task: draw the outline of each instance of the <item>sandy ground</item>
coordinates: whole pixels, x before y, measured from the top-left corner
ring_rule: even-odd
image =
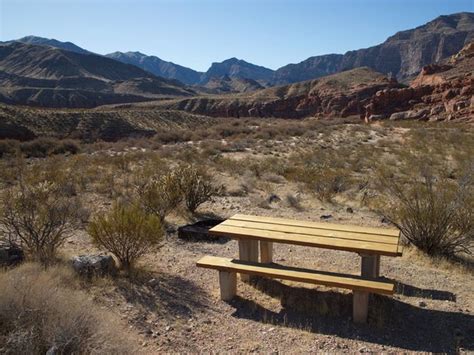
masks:
[[[397,282],[395,297],[373,296],[369,308],[369,321],[367,325],[352,324],[352,297],[350,291],[311,285],[260,279],[249,285],[238,280],[238,297],[227,303],[219,300],[218,273],[212,270],[196,268],[195,262],[204,255],[236,257],[238,252],[237,242],[233,240],[222,240],[218,242],[181,241],[174,230],[185,221],[180,216],[170,218],[169,231],[161,248],[146,256],[141,263],[141,271],[132,279],[120,278],[99,281],[90,285],[89,291],[98,303],[120,316],[137,338],[137,342],[144,353],[179,352],[245,352],[278,353],[339,352],[398,352],[402,351],[439,352],[474,351],[474,277],[471,271],[442,261],[434,262],[407,247],[402,258],[381,257],[381,275]],[[319,221],[321,215],[332,215],[328,222],[385,227],[380,218],[363,209],[354,208],[353,213],[348,212],[345,205],[323,205],[310,197],[302,201],[303,210],[296,210],[286,205],[284,201],[273,203],[265,208],[254,206],[258,196],[232,197],[218,197],[215,202],[203,205],[200,211],[223,217],[241,213]],[[361,267],[358,254],[280,244],[275,244],[275,262],[287,265],[305,267],[321,270],[358,273]],[[85,233],[81,233],[68,243],[68,254],[96,252]],[[285,194],[285,190],[295,188],[286,184],[277,193]]]

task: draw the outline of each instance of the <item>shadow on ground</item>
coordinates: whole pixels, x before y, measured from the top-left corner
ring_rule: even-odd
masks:
[[[257,279],[252,283],[256,288],[273,297],[281,300],[282,308],[279,312],[273,312],[252,301],[237,297],[229,303],[235,308],[234,317],[254,320],[260,322],[305,330],[311,332],[361,340],[373,343],[415,351],[455,353],[461,348],[470,351],[474,350],[474,319],[472,315],[454,312],[446,312],[417,307],[387,296],[373,295],[370,302],[368,325],[356,325],[351,321],[352,301],[352,295],[330,291],[320,291],[313,289],[291,287],[274,280],[266,279]]]
[[[119,292],[125,299],[129,303],[139,306],[143,312],[151,312],[166,318],[186,317],[190,318],[196,311],[210,307],[207,301],[208,297],[202,289],[193,282],[177,276],[164,273],[153,273],[144,271],[130,278],[122,278],[116,280],[116,285]]]
[[[429,289],[418,288],[418,287],[406,284],[392,280],[395,284],[395,293],[408,297],[416,297],[429,299],[436,300],[440,300],[456,302],[456,295],[448,291],[444,291]]]

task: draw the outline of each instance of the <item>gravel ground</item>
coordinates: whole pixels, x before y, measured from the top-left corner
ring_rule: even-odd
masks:
[[[141,271],[132,279],[121,278],[94,283],[90,288],[91,295],[103,306],[120,315],[134,333],[144,353],[175,352],[257,352],[266,353],[347,352],[474,352],[474,297],[474,275],[469,269],[452,265],[444,261],[433,261],[406,247],[403,258],[381,257],[381,275],[398,283],[395,297],[373,296],[369,308],[369,321],[367,325],[352,324],[352,299],[350,291],[311,285],[260,279],[251,284],[238,281],[238,297],[228,303],[219,300],[218,273],[212,270],[196,268],[195,262],[204,255],[235,257],[238,251],[237,241],[201,242],[181,241],[175,233],[169,233],[160,249],[144,258]],[[320,215],[331,215],[330,222],[383,227],[380,218],[362,210],[356,210],[352,213],[341,207],[320,205],[316,202],[306,201],[304,210],[297,211],[279,202],[267,208],[252,207],[251,197],[221,197],[215,203],[204,206],[203,210],[224,217],[239,213],[278,216],[306,220],[320,220]],[[281,244],[275,244],[274,261],[282,264],[331,271],[358,273],[360,269],[360,259],[357,254]],[[69,253],[95,251],[82,233],[69,243]],[[172,226],[183,224],[181,220],[175,219]]]

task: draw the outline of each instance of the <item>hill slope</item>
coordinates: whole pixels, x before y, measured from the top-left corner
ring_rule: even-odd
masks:
[[[185,111],[219,117],[271,117],[296,118],[319,115],[323,116],[332,115],[346,116],[363,113],[363,103],[379,90],[391,87],[402,87],[397,82],[391,81],[383,75],[368,68],[359,68],[310,81],[301,82],[284,86],[274,87],[242,94],[208,96],[149,103],[144,106],[155,105],[164,108]]]
[[[139,52],[115,52],[105,55],[108,57],[128,64],[132,64],[149,72],[157,76],[163,77],[165,78],[178,80],[183,83],[190,85],[197,84],[200,80],[202,73],[173,63],[165,61],[155,56],[148,56]]]
[[[56,107],[92,107],[108,103],[131,102],[150,100],[165,96],[180,96],[194,94],[178,82],[157,77],[143,70],[132,65],[128,65],[105,57],[93,54],[84,54],[51,47],[25,44],[17,42],[0,45],[0,101],[9,103]]]

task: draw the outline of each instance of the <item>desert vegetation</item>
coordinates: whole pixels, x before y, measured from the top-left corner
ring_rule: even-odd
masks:
[[[89,299],[85,293],[80,290],[79,281],[72,271],[64,267],[56,266],[45,270],[34,264],[26,264],[7,272],[0,272],[0,280],[2,287],[0,293],[0,351],[5,354],[31,354],[58,353],[66,354],[79,353],[132,353],[134,349],[133,343],[119,322],[117,318],[102,310]]]
[[[162,328],[185,327],[168,318],[166,305],[177,301],[181,310],[194,309],[198,304],[187,305],[190,299],[201,302],[211,296],[199,296],[193,259],[198,249],[179,242],[173,237],[178,226],[207,216],[224,218],[238,212],[297,218],[319,218],[356,224],[397,225],[412,250],[441,268],[453,269],[461,275],[472,272],[473,232],[473,177],[474,135],[470,126],[461,124],[384,122],[372,125],[363,125],[349,119],[330,121],[305,120],[224,119],[208,128],[163,128],[154,137],[108,141],[66,141],[48,138],[27,142],[1,141],[0,178],[1,201],[0,234],[2,242],[21,246],[32,263],[4,271],[0,276],[4,289],[0,295],[0,305],[3,309],[1,343],[3,352],[44,352],[53,347],[63,353],[74,353],[78,348],[88,352],[114,352],[115,346],[126,348],[133,345],[114,340],[121,331],[103,335],[112,328],[102,325],[103,313],[125,313],[137,339],[159,339],[160,349],[169,349],[162,330],[143,331],[157,322]],[[68,261],[70,256],[90,252],[111,254],[123,271],[102,280],[81,278],[72,274]],[[14,319],[13,314],[27,308],[38,309],[38,314],[30,314]],[[169,271],[181,276],[179,288],[169,280]],[[183,288],[193,293],[184,301],[179,296]],[[20,298],[12,297],[16,286],[26,293]],[[85,308],[90,310],[80,318],[74,311]],[[285,258],[297,257],[298,253],[285,251]],[[216,244],[197,248],[222,248]],[[70,283],[62,281],[64,275],[73,279]],[[47,320],[38,325],[40,316]],[[67,316],[61,312],[71,309]],[[52,319],[60,319],[56,326]],[[140,318],[144,314],[151,319]]]

